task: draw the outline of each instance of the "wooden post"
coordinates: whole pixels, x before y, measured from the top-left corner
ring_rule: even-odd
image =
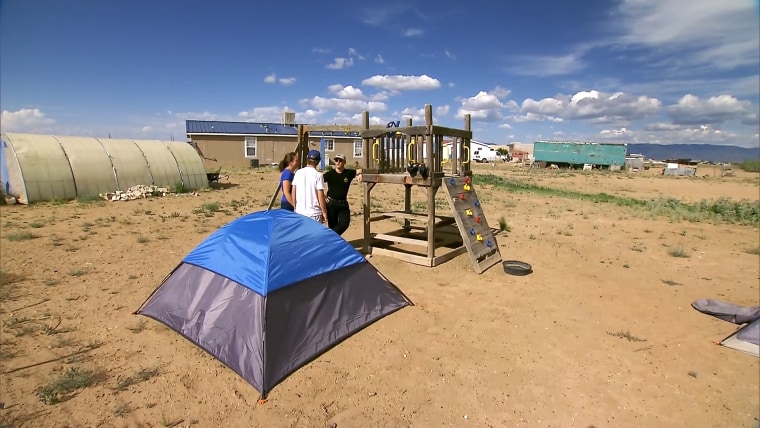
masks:
[[[404,184],[405,189],[404,204],[404,211],[407,215],[411,213],[411,203],[412,185],[408,184]],[[404,217],[404,224],[403,228],[405,237],[406,235],[407,237],[411,230],[411,223],[408,217]]]
[[[364,159],[364,168],[365,170],[370,168],[371,156],[370,150],[372,149],[370,141],[368,138],[363,138],[363,149],[362,151]],[[365,110],[362,114],[362,130],[369,130],[369,112]]]
[[[371,230],[370,226],[371,202],[371,191],[374,183],[363,182],[362,184],[364,189],[363,196],[363,249],[365,254],[371,254]],[[363,138],[363,150],[365,171],[369,168],[371,161],[372,153],[368,152],[372,149],[369,138]],[[364,111],[362,115],[362,126],[365,131],[369,129],[369,111]]]
[[[296,151],[299,156],[299,168],[304,168],[306,165],[307,156],[309,149],[309,132],[307,127],[303,125],[299,125],[298,132],[298,147]]]
[[[467,139],[463,139],[462,144],[463,160],[466,158],[467,163],[462,165],[462,169],[463,175],[471,175],[469,174],[465,174],[471,170],[471,161],[470,142],[470,138],[465,138]],[[471,132],[471,115],[466,113],[464,120],[464,124],[465,130]]]
[[[405,189],[405,200],[404,211],[407,215],[411,213],[411,203],[412,185],[404,185]],[[402,163],[401,167],[405,170],[406,166],[412,160],[407,158],[407,148],[411,141],[409,134],[403,137],[406,144],[402,145],[403,152],[400,156],[407,161]],[[404,219],[404,224],[403,229],[406,235],[410,234],[411,228],[411,222],[408,217]],[[406,119],[406,126],[411,127],[413,121],[411,117]]]
[[[452,144],[450,152],[451,156],[451,160],[450,160],[452,171],[452,176],[458,176],[460,168],[458,164],[459,160],[458,152],[460,145],[459,140],[461,139],[457,137],[452,137]]]
[[[433,186],[427,188],[428,225],[427,226],[427,255],[431,262],[435,255],[435,196],[437,188]],[[431,177],[435,168],[432,166],[433,156],[433,137],[432,139],[433,126],[432,105],[426,103],[425,108],[425,117],[426,133],[425,137],[426,149],[426,166],[428,166]]]

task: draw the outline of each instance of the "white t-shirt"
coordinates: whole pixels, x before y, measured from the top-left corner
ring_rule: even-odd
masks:
[[[294,212],[310,217],[320,216],[322,212],[316,192],[318,190],[324,190],[324,182],[322,174],[314,167],[307,166],[297,170],[295,174],[291,185],[295,187],[295,194],[296,204]]]

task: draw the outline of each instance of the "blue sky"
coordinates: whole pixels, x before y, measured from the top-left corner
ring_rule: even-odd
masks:
[[[705,143],[759,147],[760,24],[758,0],[677,0],[393,1],[310,1],[264,2],[229,0],[205,1],[3,0],[0,4],[0,129],[7,131],[122,138],[185,139],[184,119],[280,122],[282,111],[295,111],[298,123],[360,123],[361,112],[368,109],[373,123],[381,124],[410,117],[422,124],[424,104],[433,104],[435,123],[462,128],[465,113],[471,113],[475,139],[500,144],[544,139],[644,143]]]

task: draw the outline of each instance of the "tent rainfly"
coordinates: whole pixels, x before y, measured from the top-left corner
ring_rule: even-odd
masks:
[[[712,299],[700,299],[692,302],[692,307],[698,311],[725,321],[735,324],[744,326],[737,329],[727,337],[719,342],[720,345],[747,353],[756,357],[760,357],[760,306],[743,307],[738,305],[720,300]]]
[[[330,229],[308,217],[285,210],[278,209],[255,212],[239,218],[218,229],[188,254],[182,260],[135,313],[157,320],[218,359],[259,391],[264,399],[272,388],[301,367],[367,326],[394,312],[412,304],[400,290],[383,276],[351,245]]]
[[[153,140],[107,139],[91,137],[61,136],[15,133],[2,133],[2,147],[4,162],[1,166],[4,190],[22,203],[59,199],[64,200],[85,196],[93,196],[117,190],[123,191],[135,185],[152,185],[171,188],[180,184],[185,190],[195,190],[208,185],[207,175],[201,158],[192,146],[184,142]]]

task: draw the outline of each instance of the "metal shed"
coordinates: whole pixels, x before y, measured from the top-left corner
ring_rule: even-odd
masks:
[[[187,190],[195,190],[209,185],[201,158],[191,145],[181,142],[154,140],[102,139],[91,137],[61,136],[15,133],[2,133],[2,147],[4,162],[0,167],[3,171],[2,177],[8,181],[2,186],[21,203],[27,204],[31,202],[59,199],[71,199],[82,196],[92,196],[116,190],[125,190],[137,184],[170,187],[180,185]]]
[[[558,164],[580,165],[589,164],[608,167],[613,166],[621,167],[625,161],[627,149],[627,144],[621,143],[568,142],[535,141],[534,144],[534,160],[537,162],[544,162]]]

